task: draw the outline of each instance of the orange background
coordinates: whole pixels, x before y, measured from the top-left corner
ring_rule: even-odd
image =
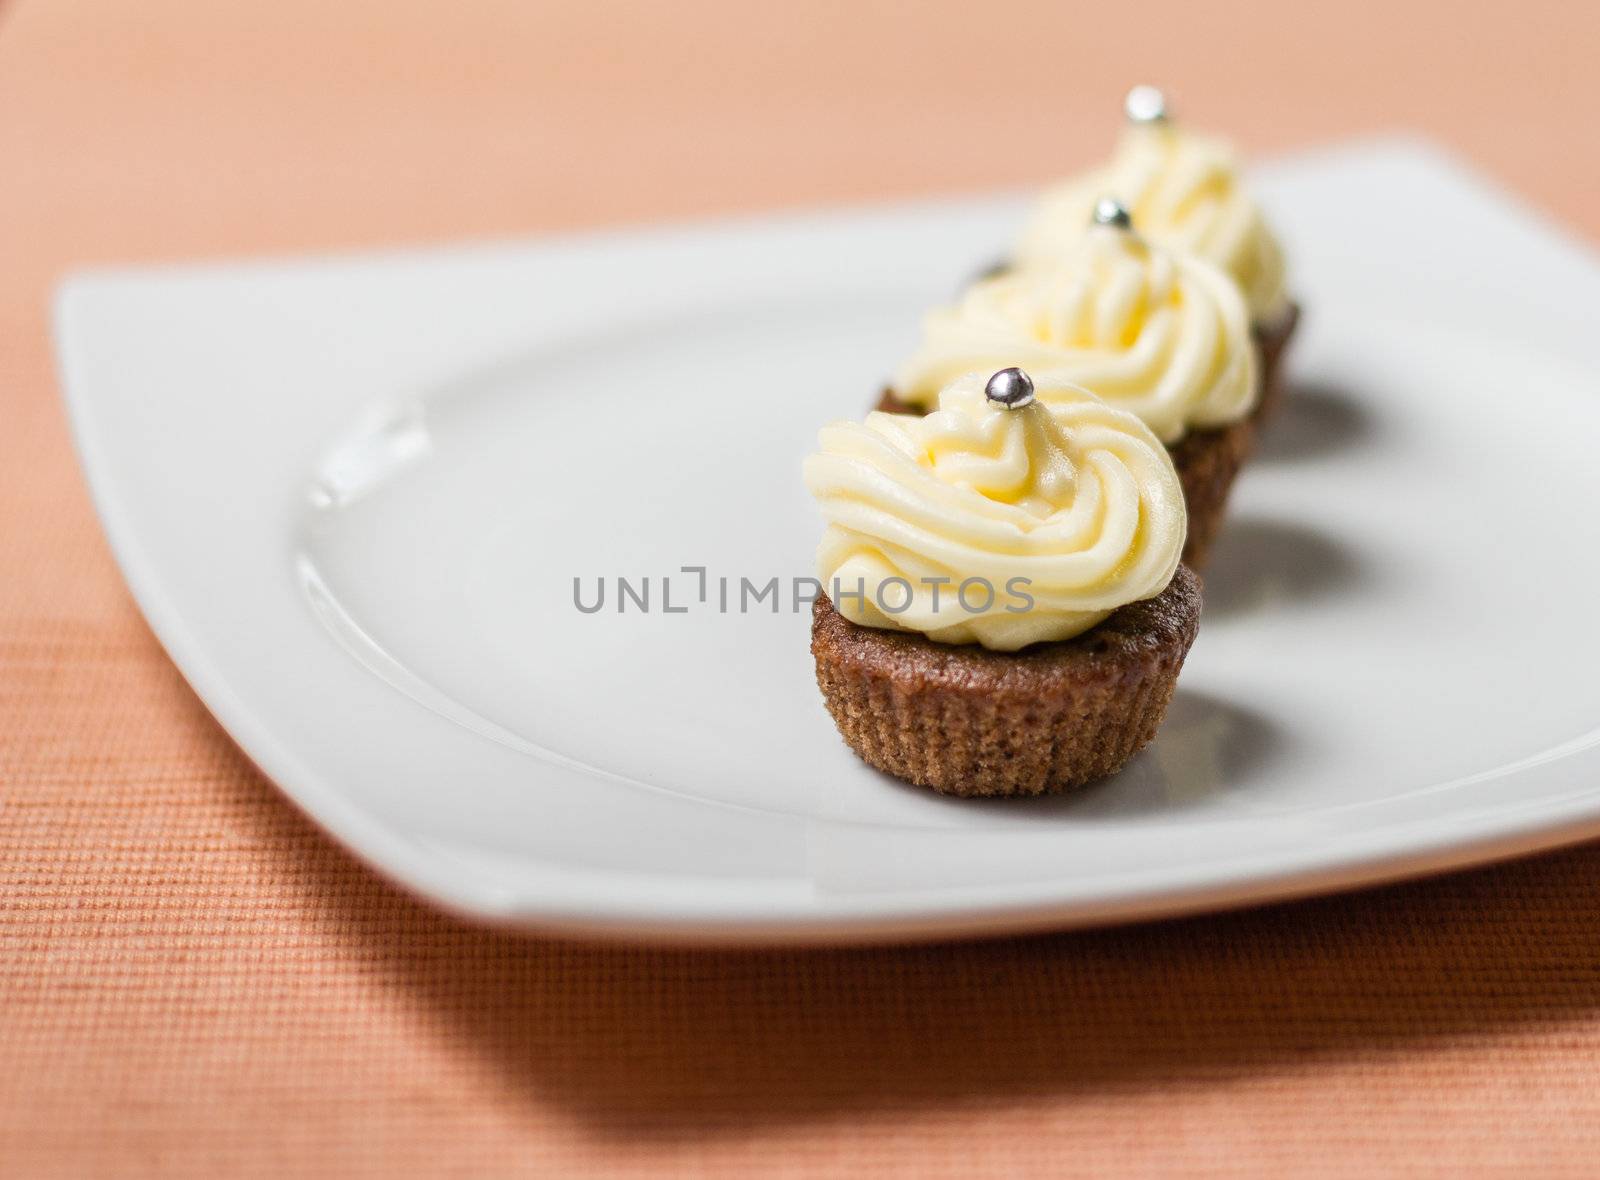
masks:
[[[1593,1174],[1600,1149],[1600,852],[1593,847],[1367,894],[1154,926],[972,945],[814,953],[707,953],[580,945],[482,932],[432,912],[374,879],[299,817],[226,740],[160,653],[120,585],[74,467],[51,367],[45,300],[69,264],[388,244],[1040,181],[1104,150],[1129,81],[1169,85],[1186,115],[1259,153],[1397,126],[1432,133],[1590,238],[1600,236],[1600,6],[1564,3],[1130,4],[604,4],[40,0],[0,10],[0,1075],[0,1175],[343,1174],[820,1170],[941,1175],[1192,1173],[1366,1175],[1395,1170]]]

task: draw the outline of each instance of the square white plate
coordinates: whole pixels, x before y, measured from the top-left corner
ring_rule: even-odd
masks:
[[[1600,268],[1582,248],[1426,144],[1387,140],[1309,155],[1265,170],[1261,188],[1288,241],[1306,318],[1293,354],[1294,397],[1242,482],[1209,580],[1205,622],[1160,739],[1117,779],[1071,799],[980,804],[942,799],[870,772],[842,745],[816,694],[804,610],[737,609],[740,581],[808,576],[820,525],[797,471],[824,420],[863,412],[929,306],[1002,249],[1023,208],[1019,198],[930,203],[380,256],[78,275],[63,286],[57,311],[60,359],[81,455],[111,542],[149,623],[215,716],[287,794],[351,849],[414,890],[460,912],[551,929],[708,941],[885,939],[1012,930],[1164,915],[1388,879],[1575,840],[1600,831],[1600,633],[1591,616],[1600,573],[1600,360],[1594,347]],[[651,610],[617,614],[615,577],[651,581]],[[612,594],[601,614],[574,608],[574,577],[590,599],[601,576]],[[733,609],[717,609],[719,578],[732,579]]]

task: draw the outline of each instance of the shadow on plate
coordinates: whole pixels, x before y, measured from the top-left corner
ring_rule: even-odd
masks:
[[[1213,619],[1303,602],[1355,589],[1366,579],[1360,560],[1350,548],[1305,522],[1246,515],[1226,520],[1204,575],[1204,619]]]
[[[1226,794],[1244,796],[1281,754],[1289,736],[1268,717],[1216,696],[1184,687],[1180,682],[1155,741],[1117,775],[1078,794],[1055,801],[1062,815],[1078,819],[1130,819],[1148,815],[1170,815],[1213,803]]]
[[[1333,453],[1357,445],[1371,434],[1374,426],[1369,410],[1351,393],[1334,385],[1319,383],[1294,383],[1286,390],[1280,412],[1261,430],[1255,457],[1260,462],[1301,461]]]

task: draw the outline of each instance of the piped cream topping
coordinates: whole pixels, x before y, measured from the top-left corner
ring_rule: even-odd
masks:
[[[1155,242],[1205,258],[1229,275],[1241,287],[1254,322],[1267,324],[1283,314],[1287,305],[1284,256],[1280,243],[1241,180],[1234,153],[1221,142],[1187,132],[1163,119],[1128,125],[1110,163],[1046,192],[1015,248],[1014,260],[1023,267],[1048,265],[1073,247],[1084,234],[1096,199],[1110,194],[1127,206],[1136,228]]]
[[[923,343],[897,373],[890,387],[899,399],[931,409],[945,384],[965,373],[1019,365],[1035,376],[1042,400],[1053,401],[1051,391],[1083,386],[1118,408],[1137,414],[1164,442],[1176,442],[1189,429],[1221,426],[1245,417],[1258,400],[1258,368],[1245,305],[1234,283],[1209,262],[1160,247],[1136,232],[1112,225],[1090,225],[1085,212],[1085,230],[1054,264],[1013,270],[974,285],[956,305],[934,311],[925,319]]]
[[[1038,400],[1020,408],[1005,408],[985,397],[985,373],[971,373],[942,389],[936,411],[923,417],[872,412],[863,422],[837,421],[820,431],[820,451],[805,461],[804,478],[828,522],[817,556],[819,576],[839,611],[858,625],[919,631],[935,641],[1009,650],[1081,634],[1122,605],[1160,595],[1175,573],[1185,538],[1186,516],[1181,489],[1168,452],[1141,421],[1080,389],[1036,379]]]

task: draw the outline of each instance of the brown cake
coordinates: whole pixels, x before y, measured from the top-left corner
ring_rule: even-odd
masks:
[[[1182,487],[1169,452],[1141,419],[1067,383],[1038,391],[1026,372],[1012,366],[983,379],[969,373],[939,391],[939,416],[872,414],[863,422],[833,422],[820,433],[820,451],[806,460],[805,479],[828,524],[818,551],[818,576],[828,595],[814,604],[812,648],[824,701],[845,739],[870,765],[941,792],[965,795],[1030,795],[1065,790],[1113,773],[1154,737],[1199,622],[1199,578],[1179,563],[1187,525]]]
[[[1213,544],[1221,530],[1228,498],[1236,477],[1253,449],[1256,435],[1254,417],[1218,428],[1190,430],[1180,441],[1168,447],[1183,490],[1188,516],[1188,530],[1182,560],[1194,570],[1204,570]]]
[[[1200,580],[1182,566],[1158,597],[1124,606],[1093,628],[1071,639],[1035,645],[1020,652],[994,652],[979,646],[939,644],[918,633],[859,626],[842,617],[825,596],[814,603],[811,648],[824,701],[846,742],[874,768],[945,794],[967,796],[1038,795],[1069,790],[1112,775],[1152,740],[1164,716],[1183,663],[1197,632],[1201,603]]]

